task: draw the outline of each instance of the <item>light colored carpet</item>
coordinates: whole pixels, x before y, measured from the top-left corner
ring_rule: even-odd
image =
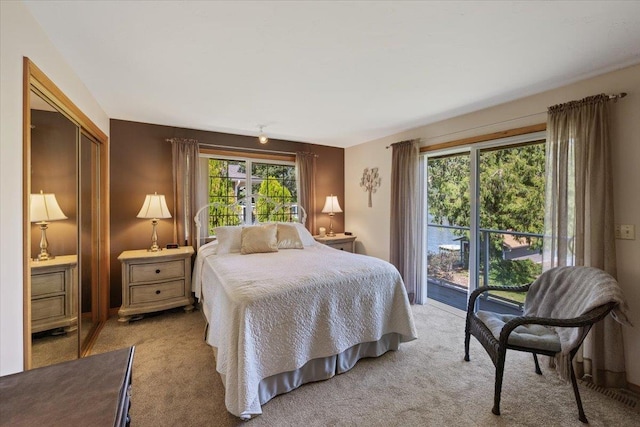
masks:
[[[78,338],[79,334],[77,329],[69,332],[63,332],[63,328],[56,328],[56,329],[33,334],[32,337],[32,368],[42,367],[75,359],[78,357]],[[91,319],[82,318],[82,339],[84,340],[91,328],[92,324]]]
[[[542,377],[535,374],[531,354],[508,352],[503,389],[502,416],[492,415],[494,372],[493,364],[476,340],[472,338],[470,362],[463,362],[464,318],[433,305],[412,306],[420,339],[401,345],[399,351],[388,353],[379,358],[362,360],[350,371],[329,380],[305,385],[290,393],[275,398],[263,406],[263,414],[248,422],[242,422],[225,411],[223,385],[216,372],[212,350],[203,340],[205,322],[200,312],[187,314],[178,309],[122,326],[114,318],[108,321],[93,349],[94,354],[132,345],[136,346],[133,373],[132,426],[306,426],[581,426],[571,386],[560,381],[554,373],[544,366]],[[638,426],[640,414],[627,406],[596,391],[580,386],[582,400],[591,426]]]
[[[71,331],[67,333],[61,332],[62,328],[55,329],[55,334],[49,331],[35,334],[32,340],[32,368],[37,368],[63,362],[74,359],[78,357],[78,335],[77,330]]]

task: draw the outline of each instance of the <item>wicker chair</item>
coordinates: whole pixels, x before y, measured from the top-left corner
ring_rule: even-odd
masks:
[[[553,356],[560,350],[560,340],[551,327],[585,327],[584,332],[575,347],[571,349],[569,354],[572,361],[592,325],[604,318],[616,305],[614,301],[598,307],[576,318],[567,319],[532,317],[505,315],[483,311],[474,312],[477,298],[484,293],[491,290],[523,292],[527,292],[531,284],[519,287],[482,287],[475,290],[470,296],[466,318],[465,339],[465,361],[469,361],[469,352],[470,336],[473,335],[480,342],[487,352],[496,368],[495,379],[494,405],[491,411],[496,415],[500,415],[500,401],[506,353],[506,349],[528,352],[532,353],[535,365],[535,372],[541,375],[537,354]],[[570,375],[579,414],[579,420],[588,424],[583,408],[573,367],[570,366]]]

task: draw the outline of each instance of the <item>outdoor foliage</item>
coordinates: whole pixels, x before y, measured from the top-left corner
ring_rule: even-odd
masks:
[[[288,221],[291,212],[289,208],[285,209],[279,209],[274,215],[272,212],[276,206],[275,200],[279,203],[288,203],[292,201],[291,192],[274,177],[270,176],[263,180],[259,187],[258,194],[269,197],[270,201],[260,197],[256,202],[256,214],[259,222],[272,221]]]
[[[454,267],[459,261],[459,254],[453,252],[446,251],[438,253],[428,252],[428,263],[430,276],[436,277],[450,281],[454,281]]]
[[[482,151],[479,156],[480,188],[479,200],[480,228],[488,230],[511,231],[542,234],[544,227],[544,174],[545,160],[544,143],[538,143],[508,148]],[[470,169],[470,158],[468,154],[431,158],[428,162],[428,199],[429,213],[433,223],[470,227],[470,193],[469,189]],[[528,282],[540,273],[540,266],[528,260],[506,261],[502,258],[503,244],[503,233],[486,233],[489,237],[489,254],[491,278],[502,284],[519,284]],[[533,249],[539,249],[542,243],[540,239],[533,237],[520,237]],[[468,230],[454,230],[455,235],[470,237]]]
[[[536,264],[529,259],[521,260],[506,260],[498,259],[491,267],[491,281],[494,285],[503,286],[517,286],[526,284],[530,282],[541,273],[541,266]]]
[[[213,235],[213,228],[226,225],[236,225],[240,224],[239,210],[230,209],[227,205],[237,202],[233,180],[228,178],[228,161],[213,159],[209,159],[208,165],[209,187],[209,203],[216,203],[220,205],[209,207],[208,226],[209,235]]]
[[[210,207],[208,226],[209,234],[213,236],[213,229],[218,226],[227,225],[237,225],[242,222],[245,196],[248,195],[245,186],[240,186],[236,188],[237,174],[234,172],[235,178],[230,177],[230,167],[237,168],[237,172],[243,175],[246,174],[246,162],[241,160],[208,159],[209,191],[209,203],[215,203],[219,205]],[[252,194],[259,194],[270,198],[280,203],[288,203],[296,200],[295,167],[287,165],[280,165],[257,163],[252,163]],[[275,207],[275,203],[270,203],[259,197],[254,206],[248,209],[247,214],[257,215],[253,219],[260,221],[289,220],[293,215],[292,209],[280,210],[274,216],[272,212]],[[227,206],[235,203],[239,203],[232,207]],[[256,212],[251,212],[254,208]]]

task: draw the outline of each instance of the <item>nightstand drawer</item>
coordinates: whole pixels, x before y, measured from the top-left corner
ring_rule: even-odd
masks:
[[[39,299],[31,301],[31,309],[32,321],[36,321],[56,317],[64,317],[65,313],[65,299],[63,295]]]
[[[342,250],[349,252],[352,252],[353,244],[352,242],[344,242],[342,243],[333,243],[329,246],[335,249]]]
[[[175,278],[180,278],[185,276],[185,264],[183,260],[176,260],[172,261],[144,264],[134,264],[130,266],[130,283],[142,282],[159,281]]]
[[[65,292],[65,273],[61,271],[45,274],[33,275],[31,279],[32,287],[32,298],[48,294]]]
[[[130,304],[140,304],[156,302],[181,297],[185,295],[185,280],[177,280],[173,281],[146,285],[135,285],[130,287]]]

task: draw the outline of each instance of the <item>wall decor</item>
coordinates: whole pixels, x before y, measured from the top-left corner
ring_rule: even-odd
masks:
[[[372,207],[372,193],[376,193],[377,189],[381,184],[381,178],[378,172],[378,167],[374,167],[372,168],[365,168],[360,182],[360,186],[363,190],[368,192],[368,207]]]

